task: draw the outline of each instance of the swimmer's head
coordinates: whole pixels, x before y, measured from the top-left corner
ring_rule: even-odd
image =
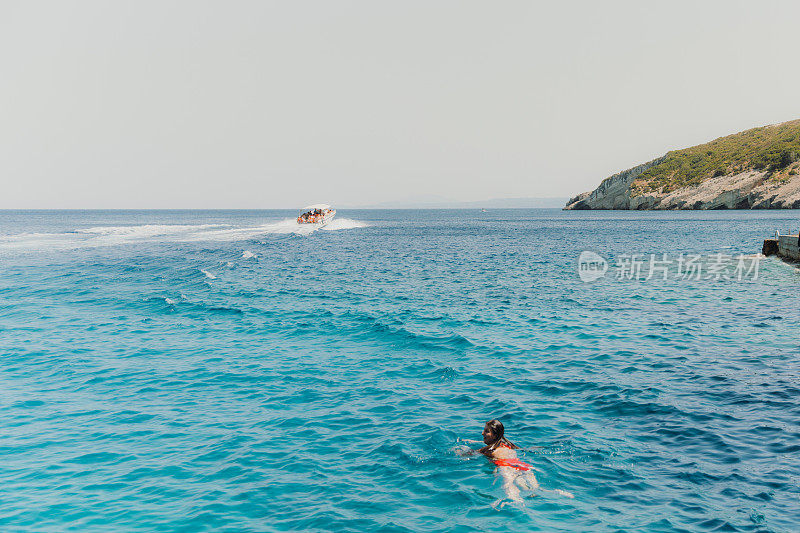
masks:
[[[493,449],[502,443],[505,446],[512,449],[519,449],[519,447],[508,440],[504,435],[504,426],[499,420],[493,419],[486,423],[482,433],[484,443],[488,445],[490,449]]]
[[[493,419],[486,423],[482,433],[484,444],[490,445],[499,441],[504,437],[504,426],[499,420]]]

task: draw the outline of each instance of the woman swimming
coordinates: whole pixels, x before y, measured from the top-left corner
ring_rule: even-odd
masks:
[[[480,453],[488,457],[496,466],[495,472],[502,477],[503,488],[508,500],[515,503],[522,503],[520,489],[532,491],[540,490],[547,491],[546,489],[541,489],[533,472],[534,467],[518,459],[515,450],[520,448],[507,439],[504,435],[504,426],[499,420],[493,419],[486,423],[482,433],[484,447],[470,452],[475,453]],[[553,492],[569,498],[575,498],[572,494],[566,491],[555,489],[547,492]],[[492,505],[502,507],[509,501],[498,500]],[[480,441],[465,441],[474,443]]]

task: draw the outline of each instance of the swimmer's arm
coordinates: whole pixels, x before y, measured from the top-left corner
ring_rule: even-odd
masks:
[[[471,456],[476,455],[480,453],[479,450],[475,450],[464,447],[460,447],[462,448],[457,448],[455,451],[457,455],[464,456]]]
[[[487,445],[479,449],[471,449],[463,445],[456,448],[456,454],[463,456],[469,456],[481,454],[486,455],[490,455],[489,448]],[[457,438],[457,442],[462,442],[475,444],[476,443],[484,444],[482,441],[477,441],[465,439]]]

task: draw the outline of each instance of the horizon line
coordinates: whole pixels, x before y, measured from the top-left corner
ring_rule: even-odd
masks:
[[[295,211],[302,208],[278,208],[274,207],[266,208],[232,208],[218,207],[210,208],[206,207],[202,208],[103,208],[93,207],[91,208],[0,208],[0,212],[17,211],[267,211],[290,210]],[[470,207],[342,207],[337,209],[346,210],[368,210],[372,211],[379,210],[478,210],[482,209],[503,210],[544,209],[563,209],[560,207],[489,207],[484,208],[468,206]]]

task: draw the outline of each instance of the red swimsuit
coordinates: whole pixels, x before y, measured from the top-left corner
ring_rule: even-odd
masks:
[[[519,470],[526,471],[530,470],[531,467],[532,466],[517,459],[494,459],[493,462],[496,466],[504,466],[514,468]]]
[[[512,459],[492,459],[492,461],[497,467],[502,466],[514,468],[518,470],[525,471],[531,470],[532,466],[518,459],[514,458]],[[510,449],[512,448],[506,444],[502,442],[497,447],[504,447]]]

